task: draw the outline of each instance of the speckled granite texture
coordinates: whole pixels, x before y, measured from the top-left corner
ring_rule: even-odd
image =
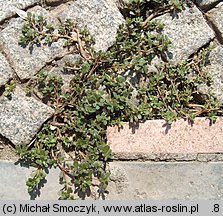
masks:
[[[25,96],[25,95],[21,88],[17,87],[11,95],[11,98],[5,97],[3,95],[0,99],[0,122],[1,134],[8,139],[15,145],[24,144],[29,144],[41,127],[44,122],[50,117],[51,117],[54,112],[54,110],[46,105],[36,100],[36,99]]]
[[[223,119],[219,118],[215,124],[210,125],[209,121],[204,118],[197,118],[192,126],[182,119],[173,123],[171,127],[162,120],[147,121],[138,125],[125,124],[124,128],[120,130],[116,127],[108,128],[107,132],[108,142],[114,154],[114,160],[107,167],[111,173],[106,199],[195,199],[223,199],[223,153]],[[25,19],[18,16],[18,12],[24,15],[29,11],[38,14],[42,14],[52,23],[57,25],[69,17],[80,27],[86,26],[96,40],[94,47],[97,51],[102,50],[106,51],[114,42],[119,25],[125,22],[120,8],[124,7],[121,0],[0,0],[0,138],[15,145],[31,143],[44,123],[52,117],[55,111],[41,101],[26,95],[25,87],[31,78],[43,69],[55,75],[61,74],[66,89],[73,74],[64,73],[63,63],[70,60],[75,61],[79,56],[70,50],[64,48],[63,39],[48,46],[34,46],[32,50],[27,47],[18,46],[18,40]],[[150,66],[151,70],[156,70],[155,64],[165,61],[175,63],[189,58],[212,42],[215,47],[207,57],[207,61],[205,67],[213,76],[214,83],[211,87],[212,92],[223,102],[222,48],[223,40],[222,0],[191,0],[185,10],[176,14],[170,13],[164,14],[155,18],[165,24],[163,32],[167,35],[172,42],[172,46],[166,54],[166,59],[162,56],[153,60]],[[0,199],[9,200],[30,200],[25,183],[33,168],[28,169],[24,166],[16,165],[12,162],[0,161]],[[48,184],[44,184],[42,189],[31,195],[31,199],[39,199],[56,200],[61,187],[58,183],[59,169],[50,169],[46,180]],[[12,78],[16,81],[16,88],[8,98],[4,96],[5,85],[9,83]],[[96,185],[92,190],[92,199],[99,199]],[[4,144],[0,142],[0,150]],[[135,77],[129,77],[134,81]]]

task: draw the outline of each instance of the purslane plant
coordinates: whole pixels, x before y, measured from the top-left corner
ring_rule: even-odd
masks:
[[[121,126],[123,121],[136,122],[152,119],[163,118],[169,123],[180,117],[192,120],[197,116],[209,116],[210,120],[215,120],[216,116],[222,114],[222,105],[218,103],[212,95],[205,95],[205,101],[199,102],[195,97],[200,94],[199,84],[204,83],[210,86],[210,79],[201,67],[205,62],[205,50],[200,52],[197,56],[189,61],[173,65],[166,63],[157,68],[156,72],[150,71],[148,66],[155,56],[159,56],[169,49],[170,42],[166,36],[162,34],[162,24],[155,22],[152,18],[167,12],[177,13],[186,6],[180,1],[156,0],[131,0],[124,6],[123,11],[126,18],[125,24],[120,26],[115,43],[105,52],[95,52],[92,47],[94,41],[86,30],[81,30],[69,20],[57,27],[51,25],[41,16],[37,17],[29,12],[20,40],[22,46],[44,45],[61,39],[66,39],[65,46],[75,47],[76,52],[80,53],[80,58],[75,62],[67,62],[64,66],[64,70],[69,71],[73,77],[67,90],[63,90],[62,86],[63,82],[62,78],[51,74],[46,71],[42,71],[29,81],[28,89],[30,93],[47,103],[55,109],[54,115],[50,121],[45,124],[33,142],[28,146],[17,146],[17,151],[21,158],[31,163],[37,169],[27,181],[28,190],[31,194],[37,190],[39,185],[46,175],[46,170],[52,166],[57,167],[61,170],[60,183],[64,185],[60,192],[60,199],[74,199],[74,193],[89,194],[92,185],[98,187],[99,194],[104,195],[109,181],[109,172],[106,168],[106,164],[112,157],[112,153],[106,142],[106,131],[107,127],[115,125]],[[137,81],[133,84],[129,81],[131,77],[122,75],[126,72],[135,72]],[[194,74],[193,78],[189,79],[192,70]],[[95,179],[99,180],[97,185]]]

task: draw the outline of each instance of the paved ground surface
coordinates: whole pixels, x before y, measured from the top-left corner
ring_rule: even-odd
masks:
[[[111,182],[109,186],[110,192],[108,199],[153,199],[157,200],[172,199],[223,199],[223,163],[215,162],[206,163],[190,162],[150,162],[116,162],[110,164],[111,174]]]
[[[108,188],[109,194],[105,197],[110,200],[119,199],[151,199],[155,200],[162,199],[223,199],[223,162],[157,162],[113,162],[108,165],[111,171],[111,181]],[[9,200],[28,200],[30,197],[26,189],[25,182],[32,170],[26,167],[22,167],[11,162],[1,161],[0,164],[0,171],[1,175],[0,182],[0,199]],[[40,190],[40,194],[37,193],[36,199],[45,200],[56,200],[58,191],[61,187],[55,179],[58,179],[59,171],[57,170],[50,170],[45,186]],[[34,199],[35,195],[31,198]]]
[[[58,170],[50,170],[48,177],[47,175],[47,180],[45,185],[41,188],[40,193],[36,193],[37,197],[34,194],[32,197],[28,194],[26,186],[26,181],[33,170],[32,168],[24,167],[23,167],[19,165],[15,165],[14,162],[6,161],[1,161],[0,164],[0,171],[1,175],[0,182],[0,200],[25,200],[34,199],[35,197],[38,199],[47,200],[55,200],[57,197],[57,193],[61,187],[58,183],[58,180],[59,180],[58,176],[59,174]],[[54,179],[58,179],[57,181]]]
[[[42,70],[47,71],[55,75],[59,72],[63,79],[64,83],[69,83],[69,79],[63,71],[61,61],[65,61],[71,53],[72,49],[70,50],[64,47],[64,40],[61,39],[48,46],[43,45],[39,46],[34,45],[33,49],[19,45],[19,39],[22,33],[22,28],[25,23],[24,17],[30,12],[37,16],[42,15],[47,19],[48,23],[56,26],[68,18],[80,27],[86,26],[91,35],[95,37],[95,45],[94,47],[97,51],[102,50],[106,50],[114,43],[118,27],[124,22],[124,17],[116,4],[117,0],[26,0],[14,0],[8,1],[0,0],[0,105],[0,134],[9,140],[15,145],[22,144],[29,144],[33,139],[45,122],[50,119],[55,111],[33,95],[27,96],[25,87],[30,79]],[[172,45],[166,54],[165,61],[174,62],[186,61],[203,48],[207,47],[212,41],[215,48],[210,53],[205,64],[204,71],[208,70],[213,78],[213,84],[210,90],[223,103],[223,93],[222,62],[223,50],[222,46],[223,24],[222,20],[223,6],[219,0],[200,0],[185,6],[185,10],[175,14],[169,12],[155,18],[165,24],[163,32],[171,41]],[[6,85],[11,83],[12,78],[16,84],[15,90],[11,94],[11,100],[3,95],[3,91]],[[161,59],[154,59],[150,66],[154,68],[155,63],[160,63]],[[50,70],[56,65],[60,65],[58,69]],[[78,59],[77,54],[72,59]],[[129,79],[134,78],[129,73]],[[209,152],[209,148],[207,148],[205,152]],[[204,94],[203,90],[199,90]]]
[[[223,199],[223,153],[223,136],[222,120],[211,126],[204,120],[200,121],[191,126],[181,121],[174,123],[171,129],[167,126],[163,127],[163,121],[154,121],[139,128],[130,127],[126,125],[120,133],[115,128],[108,131],[109,142],[117,160],[108,165],[111,172],[111,178],[106,199]],[[17,13],[21,9],[19,13],[32,12],[36,14],[43,14],[54,23],[69,17],[80,26],[87,26],[91,34],[95,36],[96,41],[95,50],[105,50],[114,42],[118,25],[123,23],[123,17],[113,0],[16,0],[7,1],[0,0],[0,112],[0,134],[15,144],[29,144],[44,122],[51,117],[53,110],[38,100],[26,96],[24,91],[18,83],[11,100],[2,95],[4,86],[12,80],[14,76],[26,82],[43,68],[47,70],[47,65],[56,63],[62,67],[61,62],[68,58],[68,52],[63,46],[62,40],[53,44],[51,48],[44,46],[36,47],[31,54],[29,48],[24,48],[18,45],[18,41],[24,21]],[[223,103],[223,78],[222,74],[223,38],[223,4],[218,4],[221,0],[196,0],[196,5],[192,4],[174,18],[168,13],[157,18],[166,24],[164,30],[174,45],[171,51],[167,56],[169,61],[187,60],[190,56],[213,41],[215,46],[208,57],[206,68],[213,76],[214,83],[211,89],[218,99]],[[0,199],[26,200],[30,199],[25,183],[33,169],[14,164],[16,157],[10,146],[5,146],[6,142],[2,143],[0,135],[0,184]],[[50,170],[45,183],[41,190],[32,195],[31,199],[57,200],[57,193],[61,187],[58,182],[59,170]],[[95,192],[97,188],[93,188],[93,198],[98,198]],[[64,82],[68,82],[64,76]],[[53,73],[58,73],[55,69]]]

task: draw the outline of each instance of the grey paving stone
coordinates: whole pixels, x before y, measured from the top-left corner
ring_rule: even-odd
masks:
[[[13,162],[5,161],[0,161],[0,171],[1,175],[0,182],[0,200],[27,200],[31,199],[42,200],[57,200],[58,198],[58,192],[62,187],[59,183],[58,178],[59,180],[59,170],[57,169],[51,169],[46,177],[46,182],[37,194],[33,194],[33,196],[30,196],[27,191],[26,182],[26,181],[30,176],[30,175],[35,169],[30,167],[20,166],[20,164],[16,165],[15,166]]]
[[[54,67],[50,70],[50,73],[57,76],[62,77],[63,81],[63,85],[62,88],[64,89],[68,89],[69,85],[70,82],[73,76],[74,72],[68,69],[64,68],[64,67],[66,63],[70,63],[74,64],[80,57],[81,56],[77,55],[70,54],[63,57],[63,58],[54,63]]]
[[[0,52],[0,87],[5,84],[8,80],[12,78],[12,70],[9,64],[4,56],[4,54],[3,56]]]
[[[113,162],[108,165],[111,172],[110,182],[108,189],[109,193],[106,199],[111,200],[138,200],[142,199],[159,200],[170,199],[195,200],[223,199],[223,162],[217,162],[202,163],[196,162],[144,162]],[[31,168],[23,167],[19,165],[14,165],[14,162],[4,161],[0,161],[0,171],[1,175],[0,182],[0,200],[29,200],[30,198],[25,183],[30,174],[35,169]],[[47,182],[41,188],[39,193],[36,198],[38,200],[56,200],[59,198],[57,194],[61,187],[58,182],[59,173],[59,169],[50,169],[46,178]]]
[[[192,8],[187,8],[175,16],[173,13],[168,13],[154,19],[161,22],[165,25],[163,32],[166,36],[167,35],[171,42],[173,47],[168,50],[170,51],[166,53],[167,60],[174,63],[178,62],[182,60],[186,60],[190,55],[194,53],[200,48],[206,44],[215,37],[213,30],[209,27],[204,18],[202,12],[195,6],[190,7]]]
[[[54,43],[50,46],[46,45],[36,46],[31,50],[27,47],[25,48],[19,45],[18,46],[19,36],[21,35],[21,31],[24,21],[21,17],[16,19],[12,19],[8,26],[0,33],[0,42],[11,63],[20,79],[27,79],[31,77],[39,71],[46,63],[51,61],[57,57],[62,57],[69,51],[63,47],[64,43],[64,39]],[[37,15],[41,14],[45,17],[47,17],[49,22],[54,24],[58,24],[58,21],[50,16],[49,12],[39,6],[32,8],[33,9],[29,11]]]
[[[207,60],[208,63],[205,69],[211,76],[213,81],[213,83],[211,86],[210,90],[217,98],[222,104],[223,102],[223,60],[222,62],[223,56],[223,46],[219,46],[212,50]]]
[[[216,163],[212,162],[208,163],[200,163],[196,162],[192,163],[188,162],[164,162],[160,163],[146,162],[114,162],[109,165],[111,172],[111,181],[108,188],[109,194],[107,199],[114,200],[123,200],[148,199],[153,200],[180,199],[184,200],[186,199],[197,200],[202,199],[206,200],[213,199],[223,199],[223,163]]]
[[[12,162],[1,161],[0,164],[0,170],[1,174],[0,183],[0,200],[28,200],[29,198],[29,194],[27,193],[26,184],[26,180],[32,171],[24,167],[22,168],[19,166],[14,165]]]
[[[37,3],[41,2],[41,0],[6,0],[0,0],[0,22],[7,18],[11,18],[10,17],[16,14],[14,7],[18,8],[19,9],[24,9]]]
[[[31,141],[38,131],[42,125],[48,118],[52,116],[54,110],[46,105],[40,102],[35,99],[25,96],[24,92],[17,86],[15,90],[11,95],[11,99],[3,96],[0,97],[0,127],[1,129],[0,134],[9,139],[12,143],[16,145],[23,144],[27,144]]]
[[[214,28],[215,28],[221,42],[222,44],[223,42],[223,14],[222,16],[223,12],[223,2],[219,4],[214,8],[207,13],[207,15],[214,26]]]
[[[96,42],[95,46],[95,50],[106,50],[115,40],[117,30],[120,24],[124,23],[124,19],[113,1],[107,0],[77,0],[70,4],[68,4],[67,9],[60,13],[58,13],[58,17],[63,21],[68,18],[72,19],[76,23],[81,27],[87,27],[89,31],[95,38]]]

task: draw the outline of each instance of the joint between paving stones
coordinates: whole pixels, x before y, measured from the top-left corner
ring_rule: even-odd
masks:
[[[47,5],[45,6],[50,6],[54,8],[67,3],[72,2],[72,0],[48,0],[50,1],[45,1],[43,4]]]
[[[62,1],[57,1],[53,0],[51,1],[42,1],[42,5],[43,3],[43,2],[47,4],[45,5],[58,6],[58,7],[62,4],[72,2],[68,0]],[[2,48],[1,48],[3,52],[3,53],[11,67],[15,76],[15,79],[21,82],[24,80],[20,80],[20,79],[11,63],[7,55]],[[41,4],[39,3],[35,3],[26,7],[25,8],[24,10],[27,10],[34,7],[35,6]],[[206,18],[206,20],[210,22],[209,18],[208,20],[206,13],[205,15],[206,10],[202,9],[200,9],[200,10],[205,18]],[[54,60],[57,60],[57,58],[53,59],[52,60],[52,61],[46,63],[42,68],[44,68],[47,64],[51,64]],[[214,3],[209,7],[212,7],[218,4],[221,1],[218,1]],[[13,15],[6,19],[9,19],[13,17],[15,17],[18,15]],[[212,39],[208,42],[209,43],[211,43],[209,42],[213,40]],[[41,69],[36,73],[37,74]],[[198,8],[202,8],[200,7],[198,6]],[[205,44],[203,47],[206,46]],[[27,81],[26,79],[24,82]],[[202,48],[201,46],[200,50]],[[216,34],[216,29],[215,32]],[[196,5],[198,5],[197,3]]]
[[[10,59],[7,54],[4,50],[4,49],[1,44],[0,42],[0,54],[2,54],[5,58],[11,69],[13,74],[12,73],[12,78],[9,79],[4,85],[8,83],[13,79],[18,82],[15,83],[17,84],[21,84],[22,82],[22,81],[16,72],[14,68],[12,63],[11,63]]]
[[[201,7],[195,2],[194,3],[198,9],[199,9],[203,16],[210,28],[214,31],[215,35],[215,36],[217,40],[220,44],[223,44],[223,36],[222,38],[221,33],[217,26],[212,22],[207,13],[208,11],[212,9],[222,1],[222,0],[217,1],[219,2],[215,2],[210,5],[209,5],[208,9],[205,9]],[[213,42],[214,38],[212,39],[207,43],[209,44],[212,40]],[[199,50],[203,48],[203,47],[207,47],[206,46],[205,44],[204,46],[199,49]]]
[[[223,38],[221,34],[221,32],[218,28],[206,13],[204,16],[206,20],[209,25],[213,30],[215,33],[216,38],[220,44],[223,44]]]
[[[222,2],[222,0],[218,0],[218,1],[213,2],[207,5],[201,6],[199,6],[199,5],[195,0],[194,4],[201,10],[205,13],[212,9],[217,5]]]
[[[182,154],[178,153],[162,154],[155,154],[150,153],[152,154],[141,155],[137,155],[137,154],[133,156],[125,155],[121,155],[121,156],[117,154],[113,156],[112,161],[113,162],[127,162],[125,161],[134,162],[182,162],[180,163],[189,162],[222,162],[223,160],[223,154],[221,153],[192,153]]]
[[[118,154],[114,155],[113,159],[110,163],[117,162],[127,162],[130,164],[136,162],[152,162],[152,164],[159,164],[159,162],[170,163],[170,162],[181,164],[202,164],[212,162],[217,162],[221,163],[223,160],[223,153],[189,153],[185,154],[175,153],[169,154],[137,154],[129,156],[128,155],[120,156]],[[202,13],[203,17],[205,18],[206,22],[211,28],[214,32],[216,38],[212,38],[205,44],[202,45],[198,50],[198,51],[206,47],[212,41],[216,40],[220,43],[223,44],[222,38],[220,34],[220,30],[212,23],[206,13],[219,3],[222,1],[220,0],[202,9],[196,4]],[[68,0],[63,1],[55,0],[45,1],[47,5],[41,5],[44,8],[46,8],[51,11],[60,6],[64,4],[68,5],[74,1]],[[20,83],[28,81],[30,79],[20,80],[20,79],[10,61],[7,55],[0,46],[0,51],[5,57],[13,71],[14,79]],[[3,25],[3,30],[7,24],[10,19],[18,17],[15,13],[15,15],[9,17],[0,22],[0,25]],[[53,61],[61,60],[64,56],[56,57],[50,61],[44,64],[43,68],[49,65],[52,65]],[[22,10],[28,10],[41,3],[37,3],[27,7]],[[138,191],[137,195],[141,196],[142,192]],[[0,97],[1,95],[1,88],[3,91],[4,86],[0,88]],[[43,70],[41,69],[36,72],[36,74]],[[111,179],[112,182],[115,182],[115,179]],[[49,120],[45,120],[46,123]],[[40,128],[39,130],[41,130],[41,126]],[[0,137],[1,140],[1,134]]]

